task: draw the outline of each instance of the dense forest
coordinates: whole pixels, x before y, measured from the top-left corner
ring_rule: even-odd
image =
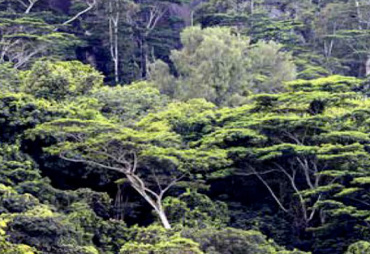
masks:
[[[370,91],[370,0],[0,0],[0,254],[309,254],[370,254]]]

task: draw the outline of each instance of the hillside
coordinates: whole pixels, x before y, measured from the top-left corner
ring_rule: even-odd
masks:
[[[370,254],[370,91],[370,11],[370,0],[317,1],[311,0],[67,0],[0,0],[0,254],[327,254]]]

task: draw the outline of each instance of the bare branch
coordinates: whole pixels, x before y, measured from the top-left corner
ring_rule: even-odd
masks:
[[[175,179],[170,183],[167,186],[167,187],[162,190],[160,194],[160,198],[162,199],[165,193],[172,187],[187,175],[186,173],[184,174],[179,177]]]
[[[21,67],[25,64],[34,56],[38,54],[44,50],[48,46],[44,45],[38,48],[34,51],[30,53],[22,58],[19,58],[19,60],[14,66],[15,69],[17,69]]]
[[[126,174],[126,171],[123,169],[116,167],[108,166],[94,161],[83,159],[77,159],[71,158],[67,156],[66,155],[67,152],[66,152],[59,154],[60,158],[61,158],[67,161],[79,163],[83,163],[88,164],[99,167],[106,169],[112,170],[118,172],[125,174]]]
[[[21,0],[17,0],[17,2],[19,2],[23,7],[28,8],[28,5]]]
[[[236,172],[235,175],[244,176],[254,176],[255,174],[255,172],[250,173]],[[265,172],[261,172],[257,173],[260,175],[271,174],[269,173],[277,172],[277,170],[275,169],[271,169],[273,170],[263,171]]]
[[[133,152],[134,163],[133,164],[131,171],[131,173],[135,173],[137,168],[137,162],[138,164],[137,160],[138,162],[137,157],[137,156],[135,152]]]
[[[314,205],[313,208],[308,219],[308,222],[312,220],[317,210],[317,209]],[[318,198],[314,204],[315,204],[321,200],[322,196],[322,194],[320,194]]]
[[[156,5],[150,10],[149,15],[149,19],[146,26],[147,31],[146,32],[146,36],[155,28],[157,24],[164,15],[168,10],[159,5]]]
[[[128,173],[128,174],[125,175],[131,180],[130,182],[136,186],[133,186],[138,188],[144,193],[149,193],[154,196],[157,200],[158,202],[159,198],[159,195],[153,191],[146,187],[146,186],[143,180],[140,179],[137,175]]]
[[[63,23],[62,25],[67,25],[78,19],[79,17],[88,12],[94,8],[97,2],[96,1],[98,0],[87,0],[86,2],[88,6],[87,8],[81,11],[75,15],[75,16],[68,20]],[[59,29],[55,29],[55,31],[57,30]]]
[[[66,161],[84,163],[106,169],[115,171],[124,174],[132,186],[150,205],[154,209],[161,221],[164,227],[167,229],[171,228],[162,205],[162,200],[165,193],[181,179],[187,174],[184,174],[179,177],[177,177],[173,180],[163,189],[160,187],[160,192],[158,193],[146,186],[144,181],[139,175],[135,174],[137,167],[137,154],[133,151],[127,152],[123,151],[119,148],[113,152],[118,152],[118,156],[113,155],[108,153],[108,146],[111,145],[109,141],[106,146],[98,147],[95,149],[89,148],[85,148],[85,151],[92,157],[84,158],[73,158],[73,154],[68,154],[73,151],[67,151],[60,153],[60,157]],[[94,155],[102,156],[108,159],[103,163],[95,160]],[[125,158],[128,154],[132,155],[133,161]],[[117,162],[124,167],[117,167],[113,165]],[[157,177],[157,184],[160,186],[159,180]]]
[[[31,10],[34,6],[37,1],[38,3],[38,0],[28,0],[29,4],[25,12],[25,14],[31,13],[30,12]]]
[[[297,156],[297,160],[301,167],[303,171],[305,176],[306,182],[311,189],[314,189],[315,187],[312,182],[311,179],[310,175],[308,162],[306,158],[302,159],[298,157]]]
[[[284,212],[289,213],[289,210],[285,208],[281,201],[279,199],[270,186],[261,176],[253,167],[249,167],[254,173],[254,174],[266,187],[278,205]]]

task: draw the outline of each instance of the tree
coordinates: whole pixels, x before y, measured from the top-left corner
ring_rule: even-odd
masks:
[[[368,207],[368,195],[364,192],[369,183],[368,168],[369,154],[366,149],[369,142],[368,129],[365,122],[367,110],[363,111],[368,103],[361,94],[350,92],[359,86],[362,81],[350,77],[332,76],[312,81],[300,80],[288,83],[287,92],[278,94],[262,94],[251,97],[255,103],[231,110],[229,109],[219,110],[219,128],[206,127],[209,131],[195,142],[196,147],[216,147],[226,149],[234,164],[233,169],[217,176],[232,175],[254,177],[264,186],[279,210],[294,218],[292,225],[302,240],[313,231],[318,239],[314,243],[315,247],[326,252],[334,248],[326,239],[335,232],[352,232],[343,237],[343,243],[334,247],[341,252],[350,242],[361,239],[360,234],[369,230],[366,220],[369,216]]]
[[[70,24],[77,20],[83,15],[86,13],[90,12],[97,4],[97,0],[86,0],[85,2],[87,5],[87,7],[86,7],[74,15],[74,16],[67,20],[62,23],[62,26],[65,26]],[[56,28],[55,30],[57,30]]]
[[[186,227],[193,228],[202,228],[209,227],[222,228],[226,226],[229,219],[227,206],[225,203],[218,201],[213,201],[207,196],[203,194],[197,192],[188,188],[184,193],[177,197],[169,197],[164,200],[164,205],[166,208],[167,213],[169,217],[172,222]]]
[[[369,21],[368,10],[369,6],[367,1],[347,1],[345,2],[340,2],[328,3],[320,9],[319,15],[315,22],[315,26],[317,33],[317,39],[314,43],[314,47],[318,49],[322,48],[322,53],[325,57],[326,61],[325,63],[333,73],[350,73],[359,76],[363,76],[367,75],[369,71],[368,66],[369,61],[368,56],[369,49],[367,45],[369,41]]]
[[[291,54],[283,51],[283,45],[276,43],[272,41],[266,42],[259,41],[259,42],[252,46],[248,56],[251,62],[251,67],[247,70],[251,73],[255,74],[251,82],[252,91],[259,93],[263,92],[270,93],[275,93],[284,90],[284,82],[294,80],[296,77],[296,68]]]
[[[163,200],[168,191],[181,180],[191,179],[194,172],[214,170],[227,165],[226,154],[216,150],[207,151],[189,148],[186,144],[182,144],[181,137],[172,130],[167,121],[162,123],[150,121],[151,117],[159,118],[153,114],[142,120],[135,129],[129,128],[110,122],[105,119],[86,120],[74,119],[63,119],[40,125],[31,132],[31,136],[51,136],[56,138],[58,142],[46,150],[52,154],[57,154],[67,161],[88,164],[96,168],[100,168],[122,174],[125,179],[152,208],[166,229],[172,228],[167,218],[163,204]],[[176,108],[176,114],[183,114],[180,108]],[[195,114],[203,109],[198,107],[197,111],[188,113]]]
[[[140,10],[136,14],[135,18],[133,19],[133,23],[135,35],[135,39],[138,45],[140,58],[141,78],[147,78],[148,67],[150,54],[151,47],[150,49],[149,41],[150,37],[157,28],[161,21],[165,16],[168,12],[171,4],[176,3],[187,2],[187,0],[162,0],[158,1],[150,0],[138,0]]]
[[[0,124],[1,130],[0,137],[3,142],[15,143],[24,132],[28,129],[34,128],[38,124],[53,119],[63,116],[64,114],[63,110],[53,107],[50,102],[41,99],[39,100],[30,95],[22,93],[12,93],[5,91],[0,91],[0,103],[1,107],[0,112]]]
[[[200,27],[187,28],[181,35],[181,39],[184,49],[171,52],[171,60],[173,61],[178,77],[172,84],[173,93],[171,95],[171,90],[164,90],[163,88],[171,87],[162,79],[167,79],[168,74],[161,77],[157,74],[155,69],[160,63],[153,64],[152,75],[153,78],[161,78],[161,79],[152,81],[158,86],[161,91],[173,97],[184,100],[192,98],[204,98],[218,105],[232,105],[237,103],[248,91],[248,77],[246,71],[247,65],[245,52],[249,46],[248,38],[239,38],[231,34],[230,30],[226,28],[210,28],[202,30]]]
[[[104,224],[102,219],[98,216],[99,212],[96,208],[100,205],[108,206],[110,201],[107,195],[93,192],[87,189],[75,191],[61,191],[52,187],[49,180],[42,177],[36,163],[26,154],[22,151],[19,144],[7,144],[3,141],[0,147],[0,175],[0,209],[1,213],[0,226],[0,253],[10,253],[24,254],[44,252],[63,253],[73,253],[96,254],[97,249],[92,246],[93,227],[100,227]],[[68,204],[68,212],[63,208]],[[62,243],[69,238],[68,244]]]
[[[73,35],[61,32],[55,31],[55,26],[47,23],[43,20],[39,18],[24,16],[26,17],[19,17],[15,14],[9,14],[5,17],[1,17],[0,22],[0,63],[9,62],[13,64],[16,69],[27,66],[34,58],[44,56],[61,56],[60,52],[65,52],[65,50],[77,44],[77,40]]]
[[[185,175],[179,172],[169,176],[170,180],[162,187],[163,183],[157,180],[158,190],[150,188],[137,171],[138,171],[138,157],[141,158],[141,154],[145,152],[139,152],[140,148],[136,147],[134,142],[143,143],[151,141],[150,137],[144,138],[150,133],[139,133],[133,130],[127,129],[115,129],[114,126],[108,123],[104,123],[66,119],[39,127],[38,130],[42,132],[51,133],[58,130],[56,137],[59,137],[61,141],[54,153],[60,154],[61,158],[73,162],[84,163],[123,174],[132,187],[142,196],[155,211],[165,228],[171,228],[162,205],[162,201],[166,192]]]
[[[295,67],[291,60],[289,54],[279,51],[281,47],[273,43],[268,44],[261,42],[251,49],[248,38],[236,35],[228,28],[223,28],[219,27],[202,29],[198,26],[185,29],[181,38],[184,49],[172,51],[171,56],[174,66],[176,74],[176,78],[169,78],[168,68],[161,62],[157,62],[152,65],[151,77],[153,81],[163,93],[169,94],[170,96],[184,100],[192,98],[204,98],[220,106],[234,106],[245,102],[246,95],[251,91],[257,92],[266,90],[270,83],[269,79],[273,79],[275,86],[280,87],[282,82],[290,80],[295,77]],[[273,92],[275,87],[269,87],[268,92]],[[260,55],[263,52],[266,56]]]
[[[176,253],[183,254],[192,254],[213,253],[217,254],[232,253],[258,253],[275,254],[279,253],[296,254],[302,254],[306,253],[297,250],[289,251],[273,242],[257,231],[250,230],[246,231],[230,228],[219,229],[212,227],[207,227],[202,229],[196,228],[186,228],[175,230],[165,230],[154,225],[144,228],[133,228],[132,232],[130,236],[130,241],[123,245],[121,250],[121,254],[127,254],[140,253],[147,254],[151,253],[158,254]]]
[[[112,60],[114,64],[114,71],[115,83],[118,84],[120,75],[119,70],[120,70],[119,66],[120,62],[120,47],[121,43],[119,42],[120,38],[120,34],[119,27],[124,23],[128,23],[129,24],[133,22],[132,17],[139,7],[133,2],[125,0],[109,0],[108,3],[108,12],[107,17],[108,15],[109,29],[109,36],[110,52]],[[124,18],[124,22],[120,20]]]
[[[103,77],[100,73],[90,66],[77,61],[63,62],[39,61],[33,65],[31,70],[23,72],[23,85],[22,90],[31,94],[38,98],[42,98],[60,101],[69,98],[87,94],[103,85]]]
[[[158,91],[152,84],[145,82],[140,82],[129,85],[112,87],[103,87],[95,91],[92,96],[98,100],[98,102],[102,104],[102,108],[101,110],[104,115],[111,119],[115,118],[123,124],[128,126],[138,120],[150,113],[154,113],[164,108],[169,102],[169,98]]]

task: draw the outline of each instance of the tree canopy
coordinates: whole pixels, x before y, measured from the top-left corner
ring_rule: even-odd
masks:
[[[32,0],[0,0],[0,253],[9,254],[269,254],[370,253],[370,117],[369,81],[370,65],[369,36],[370,20],[368,0],[315,1],[309,0]]]

